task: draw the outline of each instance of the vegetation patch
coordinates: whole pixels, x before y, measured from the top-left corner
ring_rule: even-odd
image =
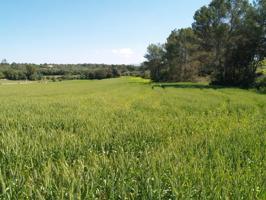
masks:
[[[125,77],[124,78],[95,81],[70,81],[40,84],[0,86],[0,198],[5,199],[192,199],[264,199],[266,191],[265,171],[266,143],[266,96],[251,91],[234,88],[217,88],[202,84],[187,83],[165,84],[151,84],[145,79]]]

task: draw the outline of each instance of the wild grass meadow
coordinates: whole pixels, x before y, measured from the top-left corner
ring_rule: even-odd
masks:
[[[181,83],[177,84],[153,85],[145,80],[137,78],[120,78],[100,81],[68,81],[44,84],[38,83],[28,84],[0,85],[0,199],[213,199],[266,199],[266,96],[253,91],[231,88],[213,88],[203,84]]]

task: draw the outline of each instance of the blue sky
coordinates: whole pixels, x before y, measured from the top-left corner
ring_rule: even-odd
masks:
[[[151,43],[163,43],[172,30],[176,28],[188,27],[193,21],[193,15],[196,10],[202,6],[208,4],[211,0],[101,0],[0,0],[0,6],[1,10],[0,15],[0,59],[5,58],[10,62],[47,63],[89,63],[126,64],[136,64],[142,62],[147,46]]]

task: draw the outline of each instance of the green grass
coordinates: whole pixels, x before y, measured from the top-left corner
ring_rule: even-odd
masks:
[[[266,199],[266,96],[250,91],[231,88],[214,88],[199,84],[173,84],[164,88],[154,87],[147,81],[136,78],[122,78],[102,81],[69,81],[45,84],[37,83],[26,85],[0,85],[0,199],[253,199]]]

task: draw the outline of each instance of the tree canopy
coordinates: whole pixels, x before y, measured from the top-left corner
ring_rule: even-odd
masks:
[[[204,75],[210,75],[213,84],[249,87],[253,83],[256,77],[256,71],[259,63],[266,55],[266,0],[258,0],[252,4],[247,0],[212,0],[208,6],[204,6],[197,10],[194,16],[194,21],[191,27],[172,31],[165,44],[159,47],[155,45],[150,45],[148,49],[146,66],[151,70],[151,78],[155,81],[191,81],[195,76]],[[156,57],[156,63],[154,59],[150,59],[156,52],[160,52],[160,56]]]

